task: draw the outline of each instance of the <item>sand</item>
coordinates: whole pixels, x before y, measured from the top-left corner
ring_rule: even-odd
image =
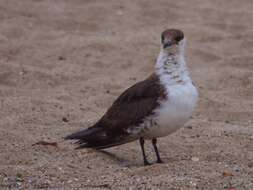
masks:
[[[253,60],[253,5],[252,0],[239,1],[235,0],[189,0],[177,1],[159,0],[155,1],[147,0],[130,1],[118,0],[101,1],[97,0],[21,0],[0,0],[0,189],[147,189],[176,190],[199,189],[207,190],[222,189],[232,190],[253,189]],[[89,126],[95,123],[123,90],[152,73],[156,57],[159,51],[160,41],[160,33],[167,28],[178,28],[184,31],[188,41],[187,58],[192,77],[200,92],[200,101],[192,119],[182,129],[167,137],[159,139],[159,147],[164,164],[155,164],[144,168],[140,148],[137,142],[109,149],[104,152],[97,152],[89,150],[74,150],[75,145],[71,142],[64,142],[61,138],[70,133]],[[155,162],[155,156],[151,146],[147,142],[149,159]],[[41,141],[54,143],[48,145],[37,143]]]

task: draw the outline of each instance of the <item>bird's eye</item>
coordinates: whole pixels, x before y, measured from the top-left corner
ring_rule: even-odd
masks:
[[[177,43],[181,40],[181,36],[180,38],[179,36],[175,38],[175,39]]]
[[[162,44],[164,41],[164,36],[162,34],[161,39]]]

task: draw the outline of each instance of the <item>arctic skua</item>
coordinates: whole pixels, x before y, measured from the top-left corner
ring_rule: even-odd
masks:
[[[166,136],[176,131],[180,128],[188,121],[192,114],[197,103],[198,97],[198,92],[191,79],[186,65],[185,56],[185,45],[186,41],[182,31],[175,29],[168,29],[161,33],[161,49],[156,61],[154,72],[145,80],[137,83],[126,90],[119,96],[103,116],[92,126],[88,128],[64,137],[68,139],[76,140],[79,145],[77,148],[83,148],[104,149],[134,141],[139,140],[145,165],[149,165],[145,152],[144,145],[145,140],[151,140],[157,157],[157,163],[162,163],[157,146],[157,138]]]

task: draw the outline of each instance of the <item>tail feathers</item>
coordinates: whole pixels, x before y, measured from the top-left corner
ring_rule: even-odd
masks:
[[[103,138],[101,137],[105,136],[105,133],[102,128],[95,127],[91,127],[87,129],[85,129],[80,131],[69,135],[64,138],[66,140],[74,140],[72,139],[86,140],[98,138]]]
[[[87,148],[102,149],[108,148],[119,145],[124,144],[133,140],[136,140],[123,135],[116,136],[108,135],[105,130],[101,127],[90,127],[90,128],[71,134],[65,137],[65,140],[79,140],[75,143],[80,145],[75,149]]]
[[[114,139],[108,140],[110,139],[98,141],[91,141],[85,142],[81,140],[78,142],[76,143],[81,144],[75,149],[89,148],[98,149],[96,150],[104,149],[120,145],[127,143],[134,140],[135,139],[127,139]]]

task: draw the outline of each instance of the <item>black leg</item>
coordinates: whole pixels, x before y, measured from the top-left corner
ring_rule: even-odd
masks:
[[[153,140],[152,138],[152,142],[157,158],[157,163],[163,163],[163,162],[160,157],[157,146],[156,147],[157,141],[157,140],[155,137]]]
[[[142,151],[144,163],[144,165],[150,165],[150,164],[147,160],[144,148],[144,140],[142,137],[139,139]]]

